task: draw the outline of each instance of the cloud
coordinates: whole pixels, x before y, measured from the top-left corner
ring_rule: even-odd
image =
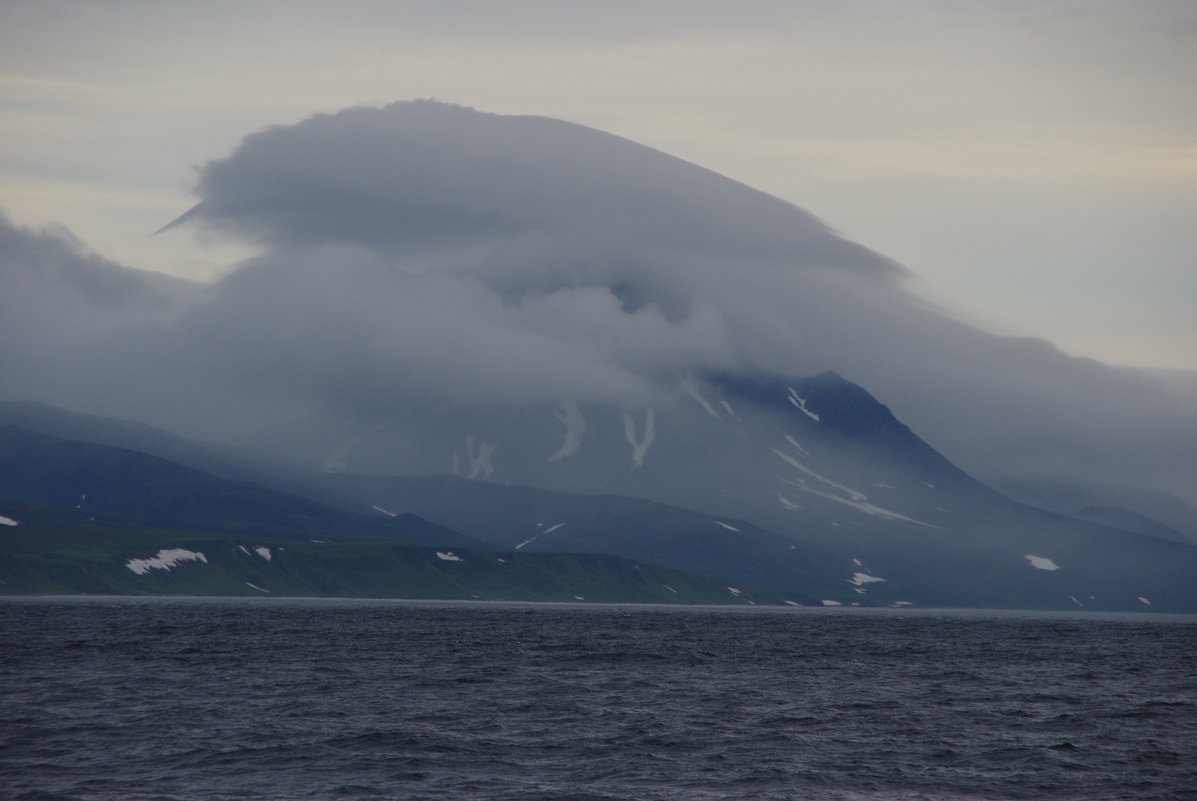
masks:
[[[106,413],[127,413],[212,438],[269,444],[293,435],[296,426],[353,430],[412,408],[575,402],[646,404],[679,375],[723,371],[804,375],[831,368],[868,388],[931,443],[972,471],[1140,482],[1177,490],[1197,484],[1192,406],[1148,375],[1066,357],[1046,342],[990,335],[915,297],[903,288],[904,267],[841,237],[803,210],[678,159],[599,131],[544,118],[499,116],[429,101],[345,110],[249,135],[231,155],[200,168],[196,205],[174,223],[257,244],[264,252],[183,305],[132,299],[151,291],[143,276],[117,295],[133,310],[157,305],[171,314],[112,313],[110,297],[82,289],[89,257],[73,254],[69,271],[42,270],[64,295],[30,292],[41,303],[70,310],[63,329],[27,317],[0,322],[3,333],[52,340],[65,354],[71,338],[104,329],[71,357],[93,365],[51,401],[87,398]],[[52,245],[26,233],[16,237],[27,253],[45,253]],[[115,265],[103,264],[103,275],[124,275]]]
[[[349,110],[254,134],[230,157],[207,164],[199,175],[200,202],[172,225],[190,224],[264,245],[268,252],[216,293],[222,307],[263,287],[286,286],[292,304],[308,298],[326,311],[335,303],[354,340],[389,356],[378,361],[417,377],[421,386],[537,399],[643,397],[653,379],[695,369],[777,369],[793,359],[788,344],[804,338],[797,311],[820,303],[800,287],[829,271],[888,286],[904,272],[896,263],[839,237],[801,209],[700,168],[614,136],[555,120],[494,115],[437,103],[420,102]],[[268,314],[268,304],[252,302],[255,315]]]
[[[504,248],[515,248],[525,277],[538,266],[552,271],[548,283],[584,282],[597,271],[600,283],[620,278],[617,271],[640,270],[646,251],[780,262],[795,266],[820,263],[880,275],[903,272],[894,262],[834,235],[816,218],[785,202],[646,147],[581,126],[544,118],[487,114],[462,107],[419,101],[315,116],[293,126],[271,128],[245,138],[233,155],[202,167],[197,191],[203,200],[175,223],[192,222],[279,248],[345,240],[388,253],[403,269],[418,270],[448,258],[445,248],[460,254],[463,244],[483,247],[488,260],[483,277],[499,272]],[[567,263],[543,264],[557,242],[571,248]],[[610,258],[618,253],[631,264]]]
[[[7,397],[33,397],[45,394],[69,399],[100,378],[113,354],[105,353],[98,364],[91,364],[84,354],[115,333],[135,326],[160,325],[180,314],[197,287],[188,282],[158,274],[122,267],[91,251],[63,227],[51,224],[39,230],[19,227],[0,214],[0,342],[0,391]]]

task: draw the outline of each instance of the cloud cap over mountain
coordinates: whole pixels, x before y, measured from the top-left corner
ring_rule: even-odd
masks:
[[[421,250],[504,238],[546,236],[569,238],[610,253],[690,252],[736,260],[829,265],[877,275],[900,273],[898,264],[833,234],[813,216],[783,201],[636,143],[574,124],[547,118],[490,114],[432,101],[415,101],[314,116],[295,125],[273,127],[247,137],[231,156],[204,165],[196,190],[203,200],[182,218],[275,246],[309,245],[346,240],[418,260]],[[551,284],[585,279],[561,264]]]
[[[89,363],[104,364],[75,395],[107,399],[105,412],[120,413],[122,402],[212,437],[282,437],[283,417],[361,431],[414,405],[588,401],[643,404],[667,394],[677,375],[719,371],[800,375],[832,369],[869,388],[917,431],[968,469],[1146,483],[1174,489],[1197,484],[1192,406],[1143,374],[1067,357],[1045,342],[996,337],[967,325],[905,291],[899,265],[834,233],[810,214],[714,173],[608,134],[545,118],[500,116],[424,101],[346,110],[251,134],[232,154],[200,168],[197,205],[176,221],[255,242],[264,252],[207,291],[176,319],[96,339],[86,347]],[[155,375],[153,403],[131,388]]]

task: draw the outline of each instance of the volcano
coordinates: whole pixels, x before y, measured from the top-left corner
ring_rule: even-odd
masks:
[[[989,334],[910,292],[907,268],[839,234],[808,212],[707,170],[618,137],[562,121],[491,113],[421,101],[345,110],[250,134],[231,154],[200,167],[196,205],[165,228],[239,239],[260,251],[211,286],[188,285],[115,265],[55,232],[3,227],[0,335],[21,345],[0,355],[4,396],[151,425],[215,445],[225,456],[190,467],[236,473],[245,453],[256,453],[258,479],[277,490],[305,488],[359,514],[413,513],[474,539],[514,549],[616,553],[768,590],[812,594],[830,602],[1095,608],[1192,608],[1194,522],[1184,520],[1197,474],[1196,400],[1153,374],[1066,356],[1048,342]],[[990,488],[1063,486],[1105,512],[1096,523],[1026,506]]]

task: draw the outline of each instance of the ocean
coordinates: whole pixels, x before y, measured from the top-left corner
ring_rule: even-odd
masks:
[[[774,799],[841,801],[984,799],[1197,799],[1197,617],[898,610],[604,606],[339,600],[151,598],[13,598],[0,600],[0,798],[27,801],[273,801],[296,799],[543,799],[547,801]]]

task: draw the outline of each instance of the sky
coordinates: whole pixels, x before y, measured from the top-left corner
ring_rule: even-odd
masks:
[[[243,137],[267,126],[294,124],[318,112],[432,97],[497,113],[542,115],[600,128],[705,167],[807,209],[848,238],[896,260],[913,272],[907,288],[996,333],[1043,337],[1069,353],[1117,364],[1197,369],[1197,225],[1197,103],[1197,7],[1189,2],[718,2],[650,0],[635,3],[487,2],[42,2],[0,5],[0,207],[19,225],[63,224],[103,256],[126,265],[205,281],[227,273],[232,263],[261,250],[253,244],[184,226],[153,233],[191,207],[201,166],[234,153]]]

